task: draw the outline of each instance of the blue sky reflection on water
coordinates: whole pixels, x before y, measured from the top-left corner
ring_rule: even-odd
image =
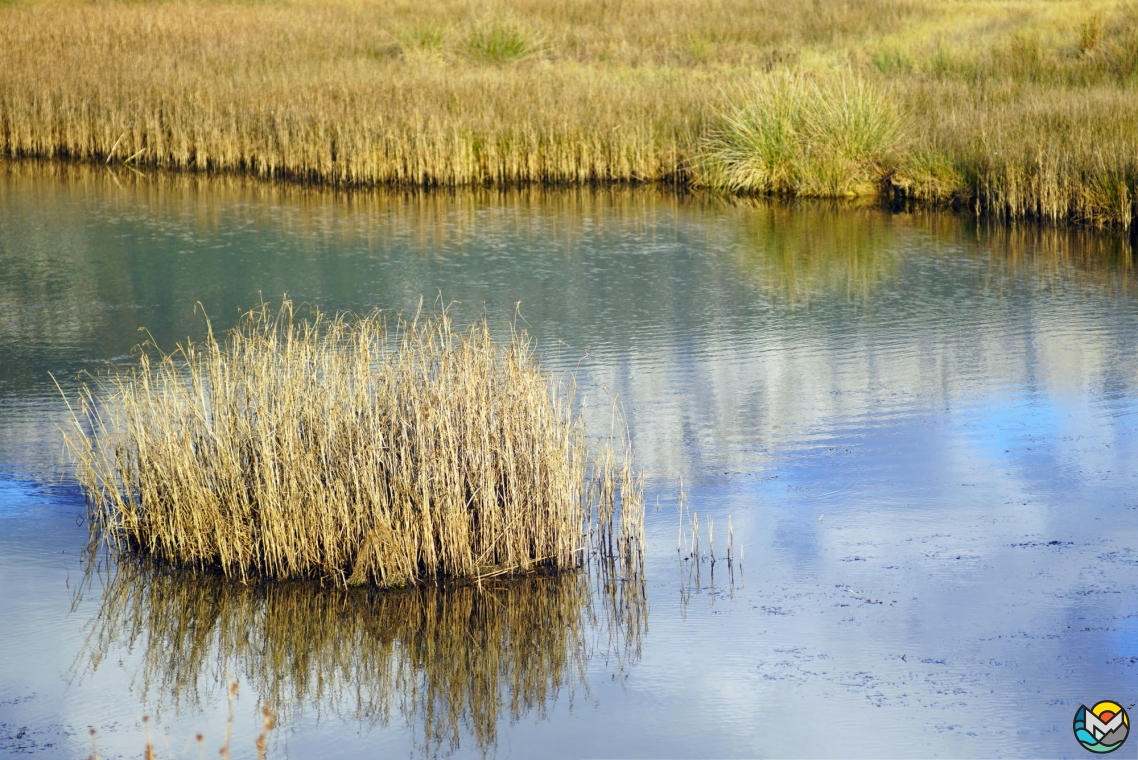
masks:
[[[165,345],[200,328],[199,300],[223,327],[238,307],[285,292],[328,309],[407,308],[442,289],[461,318],[481,311],[504,326],[516,301],[548,367],[576,367],[592,428],[603,426],[611,392],[619,393],[649,485],[648,630],[622,669],[598,655],[587,662],[585,685],[516,718],[501,714],[492,753],[500,757],[715,756],[1079,756],[1069,725],[1078,705],[1105,699],[1138,703],[1138,601],[1133,570],[1138,566],[1138,318],[1129,243],[1079,233],[978,228],[966,219],[895,216],[864,210],[736,206],[646,192],[342,196],[236,182],[140,181],[119,187],[98,175],[0,177],[0,294],[10,306],[0,318],[0,589],[7,611],[0,620],[0,753],[62,758],[86,752],[86,726],[97,725],[107,754],[140,752],[141,714],[155,708],[140,682],[144,646],[117,646],[92,670],[79,654],[106,607],[98,586],[76,598],[85,529],[74,520],[83,503],[59,463],[58,424],[64,411],[47,372],[64,380],[110,359],[123,363],[143,324]],[[420,726],[396,716],[384,726],[335,710],[328,696],[297,709],[277,734],[277,756],[417,754]],[[677,555],[676,489],[682,475],[693,511],[713,519],[720,558],[729,515],[746,556],[742,567],[692,565]],[[239,661],[220,658],[197,709],[161,711],[158,721],[177,755],[185,738],[224,726],[223,673]],[[244,691],[238,704],[237,745],[250,748],[258,730],[254,694]],[[453,754],[479,755],[468,727]],[[816,724],[791,731],[796,716]]]

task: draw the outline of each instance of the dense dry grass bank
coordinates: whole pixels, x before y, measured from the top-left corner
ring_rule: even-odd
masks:
[[[340,184],[441,184],[622,181],[676,182],[719,186],[733,191],[818,196],[884,194],[895,199],[957,205],[1003,217],[1072,220],[1101,226],[1130,225],[1138,192],[1138,12],[1131,4],[1093,0],[960,0],[819,0],[815,2],[643,0],[431,2],[315,0],[263,3],[9,2],[0,5],[0,150],[9,157],[38,156],[206,171],[228,171]]]
[[[590,552],[617,553],[628,563],[641,556],[643,541],[643,486],[625,452],[618,454],[610,443],[591,453],[581,416],[573,409],[571,377],[559,382],[539,368],[523,333],[502,346],[482,322],[461,333],[453,330],[446,313],[388,321],[384,316],[298,319],[287,301],[277,313],[263,306],[248,313],[224,339],[185,344],[169,355],[143,346],[137,366],[99,378],[81,391],[66,440],[77,461],[77,477],[87,496],[93,538],[118,551],[192,567],[212,568],[239,578],[316,578],[342,585],[406,586],[449,579],[486,578],[538,569],[564,570],[582,566]]]

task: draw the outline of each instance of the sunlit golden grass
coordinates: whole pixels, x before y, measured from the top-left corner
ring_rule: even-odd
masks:
[[[120,562],[98,586],[100,609],[87,626],[87,639],[74,665],[78,676],[94,671],[127,650],[142,656],[133,687],[143,707],[161,719],[170,709],[179,714],[197,712],[224,686],[227,675],[240,679],[243,689],[287,723],[305,712],[382,726],[400,718],[416,728],[421,751],[429,756],[456,749],[466,733],[485,755],[495,747],[500,721],[542,716],[559,699],[572,700],[586,690],[586,669],[591,661],[606,660],[613,676],[638,659],[647,618],[643,578],[621,577],[618,568],[602,559],[587,572],[550,574],[456,586],[429,586],[394,592],[315,587],[306,583],[235,584],[215,575],[181,571],[147,562]],[[216,725],[204,736],[209,747],[222,743]]]
[[[451,578],[482,578],[543,568],[577,568],[594,547],[629,558],[642,550],[643,486],[619,440],[590,453],[582,418],[574,412],[571,377],[559,381],[541,370],[523,332],[504,344],[494,341],[484,321],[457,333],[444,312],[388,321],[382,316],[298,319],[287,301],[277,314],[263,306],[248,313],[224,339],[185,344],[169,355],[142,348],[136,367],[106,376],[82,390],[66,440],[77,461],[77,476],[86,493],[95,537],[118,550],[194,567],[215,567],[237,578],[322,578],[343,585],[403,586]]]
[[[809,4],[730,0],[694,4],[683,0],[437,2],[310,0],[260,4],[205,2],[87,4],[34,0],[0,5],[0,152],[9,157],[40,157],[196,171],[229,172],[341,185],[434,185],[614,182],[666,182],[724,187],[734,192],[839,197],[852,194],[962,208],[1005,218],[1071,220],[1098,226],[1129,226],[1138,196],[1138,10],[1111,0],[1028,1],[824,0]],[[847,132],[870,140],[850,145]]]

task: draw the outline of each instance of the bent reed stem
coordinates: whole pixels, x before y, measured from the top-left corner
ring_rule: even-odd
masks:
[[[247,312],[222,341],[209,332],[203,343],[186,342],[169,354],[143,343],[135,368],[113,372],[81,387],[64,440],[76,461],[76,477],[87,495],[93,540],[116,550],[197,568],[214,567],[234,578],[321,578],[342,586],[369,584],[387,587],[581,566],[593,536],[599,545],[642,551],[643,488],[631,472],[629,445],[616,452],[611,438],[595,456],[589,452],[583,418],[573,411],[573,377],[556,378],[540,369],[527,334],[514,332],[507,344],[494,341],[484,318],[458,333],[446,311],[395,318],[391,330],[384,314],[299,318],[288,300],[275,313],[266,304]]]

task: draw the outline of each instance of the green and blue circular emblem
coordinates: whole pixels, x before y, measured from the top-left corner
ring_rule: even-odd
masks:
[[[1077,711],[1073,723],[1073,731],[1078,742],[1089,751],[1101,754],[1113,752],[1122,746],[1128,737],[1129,727],[1129,719],[1126,711],[1119,703],[1112,701],[1100,701],[1090,708],[1082,704]]]

